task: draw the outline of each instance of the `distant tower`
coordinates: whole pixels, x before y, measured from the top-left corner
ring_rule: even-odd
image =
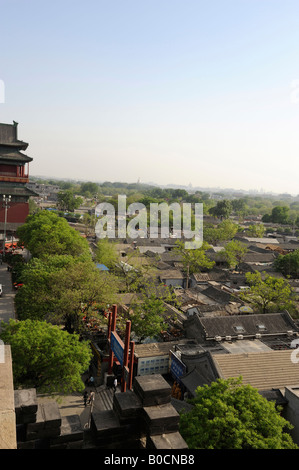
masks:
[[[26,185],[29,181],[29,164],[33,159],[21,152],[28,148],[28,143],[18,140],[17,135],[17,129],[18,123],[14,122],[11,124],[4,124],[0,123],[0,231],[3,232],[4,228],[8,231],[14,233],[18,227],[24,223],[26,218],[29,213],[29,205],[28,201],[30,196],[37,196],[34,192],[27,188]],[[4,196],[9,203],[5,211]],[[5,222],[5,213],[6,211],[6,223]]]

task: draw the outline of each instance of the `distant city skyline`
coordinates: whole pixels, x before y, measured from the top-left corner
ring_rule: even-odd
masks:
[[[19,122],[19,138],[30,143],[26,153],[33,158],[30,175],[89,181],[153,182],[158,185],[171,185],[256,191],[299,194],[298,176],[299,172],[299,5],[297,0],[213,0],[206,2],[199,0],[130,1],[70,0],[43,2],[36,0],[6,2],[0,0],[1,14],[0,103],[0,123]]]
[[[266,191],[262,188],[251,188],[251,189],[223,187],[210,187],[194,186],[191,184],[187,185],[179,184],[159,184],[153,181],[131,181],[117,180],[113,181],[109,180],[105,180],[101,181],[89,179],[63,177],[51,175],[31,175],[31,182],[38,180],[39,181],[44,181],[45,185],[47,181],[56,182],[87,183],[95,183],[101,185],[105,183],[138,184],[142,186],[147,186],[165,188],[170,188],[185,189],[191,193],[197,191],[215,193],[233,193],[236,195],[243,193],[245,194],[267,195],[273,196],[280,195],[290,196],[295,198],[299,197],[299,193],[293,194],[286,192],[281,193],[272,191]]]

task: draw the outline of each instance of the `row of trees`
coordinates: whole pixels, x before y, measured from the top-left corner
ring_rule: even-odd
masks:
[[[189,190],[178,188],[162,188],[140,183],[108,182],[100,183],[76,181],[78,182],[55,180],[36,180],[40,183],[47,183],[57,185],[61,188],[61,193],[67,193],[67,197],[61,196],[63,200],[59,207],[66,207],[64,204],[67,199],[70,199],[70,194],[77,197],[74,199],[85,198],[94,199],[100,202],[106,201],[109,195],[109,202],[116,200],[119,194],[125,194],[128,198],[128,204],[136,201],[140,201],[144,198],[149,198],[159,202],[179,202],[204,203],[204,213],[214,215],[220,218],[226,218],[233,214],[242,217],[250,215],[265,215],[267,222],[273,221],[266,217],[271,216],[271,211],[275,208],[274,215],[274,220],[284,224],[286,219],[291,225],[295,222],[298,226],[299,208],[299,203],[298,198],[293,198],[289,195],[272,196],[270,195],[245,195],[242,197],[236,198],[234,194],[221,193],[217,194],[201,191],[190,192]],[[286,207],[288,211],[288,219],[280,214],[276,218],[275,211],[282,212],[286,209],[275,209],[277,207],[282,208]],[[73,200],[66,210],[72,213],[72,206],[74,202]],[[222,200],[218,200],[219,196]]]
[[[113,276],[109,276],[97,269],[93,261],[88,242],[77,231],[70,227],[66,220],[49,211],[42,211],[28,217],[26,222],[18,231],[18,237],[31,254],[32,258],[29,262],[24,264],[18,280],[24,285],[17,293],[15,302],[18,318],[23,319],[47,320],[64,326],[68,332],[80,332],[81,317],[89,313],[95,305],[99,309],[105,309],[107,304],[111,304],[117,291],[117,281]]]
[[[49,211],[42,211],[28,217],[26,223],[18,230],[18,237],[31,254],[31,258],[27,263],[22,256],[13,256],[10,261],[13,267],[12,277],[23,286],[18,289],[15,298],[17,320],[12,320],[7,324],[2,324],[0,337],[6,343],[10,344],[12,349],[14,381],[15,387],[36,387],[39,392],[54,393],[67,393],[83,390],[84,385],[80,377],[88,368],[92,355],[89,343],[83,339],[84,327],[83,317],[97,315],[113,301],[113,295],[117,290],[113,277],[99,271],[94,265],[87,241],[76,231],[68,226],[66,220]]]
[[[277,206],[272,209],[272,210],[270,214],[266,214],[262,217],[262,221],[266,223],[273,223],[285,225],[290,225],[298,227],[299,225],[299,218],[297,205],[295,210],[290,209],[290,207],[286,206]]]
[[[231,200],[225,199],[217,202],[214,206],[210,208],[208,213],[222,220],[227,219],[233,214],[237,215],[241,218],[247,215],[262,215],[262,222],[267,223],[271,223],[285,225],[289,225],[299,227],[299,206],[296,202],[292,205],[276,205],[270,208],[271,212],[263,212],[268,209],[265,208],[259,212],[254,211],[246,204],[245,199],[241,199]]]

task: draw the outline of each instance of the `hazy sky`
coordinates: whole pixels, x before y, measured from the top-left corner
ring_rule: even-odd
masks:
[[[299,0],[87,0],[83,1],[73,0],[0,0],[0,83],[5,100],[0,105],[0,122],[19,121],[19,138],[30,143],[26,153],[34,159],[30,168],[30,174],[95,181],[151,182],[192,186],[252,189],[299,194]]]

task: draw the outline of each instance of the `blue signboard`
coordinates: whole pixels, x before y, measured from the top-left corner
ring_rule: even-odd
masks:
[[[110,345],[111,349],[122,366],[123,365],[123,361],[124,345],[122,341],[119,336],[115,332],[111,332],[110,341]]]
[[[186,373],[186,368],[185,364],[183,364],[177,356],[171,352],[171,364],[170,371],[172,375],[175,379],[179,381],[182,376]]]

